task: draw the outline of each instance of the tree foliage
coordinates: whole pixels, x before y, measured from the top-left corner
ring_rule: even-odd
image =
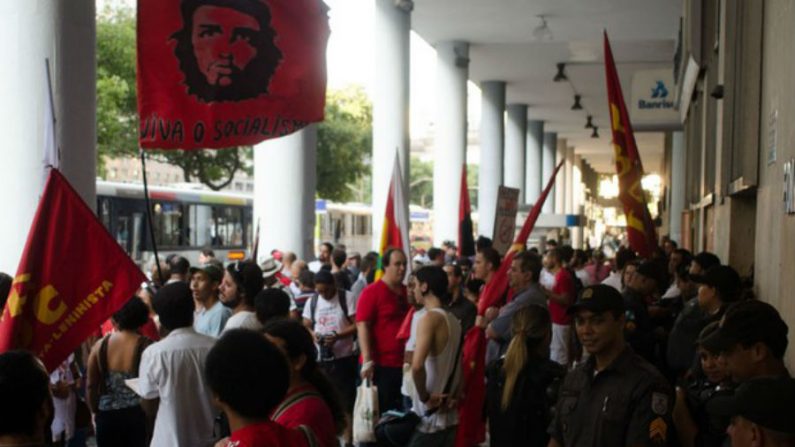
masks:
[[[427,208],[433,207],[433,172],[434,166],[432,161],[422,161],[419,157],[412,156],[410,160],[410,179],[409,183],[410,195],[410,203]]]
[[[131,8],[123,6],[106,7],[97,17],[97,163],[100,176],[105,177],[104,162],[106,158],[137,156],[139,120],[137,110],[136,73],[136,47],[135,14]],[[198,181],[215,190],[221,189],[230,183],[238,171],[251,172],[251,147],[237,147],[220,150],[183,151],[179,150],[149,151],[150,155],[159,160],[180,167],[186,182]]]
[[[135,28],[135,18],[130,8],[107,8],[97,17],[97,125],[98,165],[102,172],[105,157],[135,156],[137,152],[137,137],[138,121],[136,105],[135,54],[136,43]]]
[[[368,183],[366,177],[370,171],[370,153],[372,145],[372,105],[363,88],[359,86],[350,86],[342,89],[328,92],[325,111],[325,121],[318,125],[317,170],[317,193],[319,197],[333,201],[342,202],[353,200],[369,201],[370,194],[361,191]]]

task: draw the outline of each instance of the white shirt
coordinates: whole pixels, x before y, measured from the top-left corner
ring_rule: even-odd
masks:
[[[410,327],[410,336],[406,343],[405,348],[405,352],[413,352],[416,347],[417,331],[419,320],[424,316],[427,311],[424,307],[414,312]],[[414,384],[410,366],[409,364],[404,364],[404,369],[403,380],[401,386],[401,393],[413,399],[416,395],[416,388]]]
[[[204,368],[207,355],[215,342],[214,338],[197,333],[191,328],[178,328],[160,341],[149,346],[142,354],[139,369],[138,394],[147,399],[160,398],[151,447],[195,446],[199,447],[212,446],[214,420],[217,413],[212,406],[211,393],[204,379]]]
[[[350,291],[345,291],[348,314],[348,319],[343,314],[343,310],[338,297],[336,296],[330,301],[318,295],[315,312],[314,325],[314,330],[316,334],[328,334],[332,332],[340,333],[344,328],[355,324],[356,310],[353,295]],[[347,337],[337,341],[332,348],[335,358],[339,359],[351,356],[354,352],[354,348],[353,337]],[[311,298],[304,306],[302,317],[307,320],[312,320]],[[321,350],[316,343],[319,354]]]
[[[681,294],[681,292],[677,286],[676,282],[674,281],[669,287],[661,298],[662,299],[669,299],[678,298]]]
[[[554,288],[555,282],[555,275],[548,270],[545,268],[541,271],[539,283],[545,288],[550,290]]]
[[[53,396],[53,405],[54,409],[53,420],[51,426],[53,441],[57,441],[63,436],[65,440],[70,440],[74,435],[75,429],[76,395],[70,388],[68,397],[63,399]],[[67,359],[56,368],[50,375],[50,384],[55,385],[61,382],[71,385],[75,384],[75,379],[72,373],[71,366],[74,361],[74,355],[70,354]]]
[[[311,272],[316,273],[321,269],[322,265],[322,264],[319,260],[315,260],[310,262],[306,265]]]
[[[405,347],[405,351],[409,351],[413,352],[416,348],[417,330],[418,325],[421,318],[425,315],[427,311],[425,308],[420,308],[422,309],[417,310],[412,317],[410,328],[410,334],[409,338],[406,343]]]
[[[585,269],[575,270],[575,275],[579,278],[582,283],[583,287],[587,287],[591,285],[591,280],[590,276],[586,270]]]
[[[221,334],[231,329],[240,328],[261,331],[263,327],[257,318],[255,313],[251,311],[243,310],[233,315],[227,320],[227,322]]]
[[[622,292],[623,288],[621,279],[622,279],[622,272],[611,272],[609,276],[602,281],[602,284],[611,286],[620,292]]]
[[[447,321],[448,339],[447,343],[441,352],[434,356],[429,353],[425,360],[424,365],[426,376],[426,389],[429,394],[444,392],[448,381],[453,374],[449,393],[455,393],[462,376],[460,358],[455,357],[459,354],[459,345],[462,341],[462,329],[457,318],[450,313],[438,307],[427,312],[437,312],[442,314]],[[412,404],[412,411],[421,416],[421,420],[417,427],[418,431],[424,433],[432,433],[440,431],[458,424],[458,410],[441,409],[429,416],[426,416],[427,408],[424,403],[420,401],[419,396],[414,394]]]

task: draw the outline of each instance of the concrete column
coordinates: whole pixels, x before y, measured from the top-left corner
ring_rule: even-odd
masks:
[[[257,261],[262,263],[273,249],[294,251],[299,259],[314,259],[313,248],[315,217],[317,125],[310,125],[300,131],[287,136],[261,143],[254,148],[255,177],[254,226],[260,221],[260,241]],[[290,191],[290,200],[278,197],[286,188]]]
[[[671,145],[671,154],[672,158],[671,165],[670,188],[669,231],[672,239],[681,245],[682,243],[682,230],[681,225],[682,219],[682,215],[685,205],[685,177],[686,173],[685,162],[685,144],[683,132],[678,131],[672,132]]]
[[[8,43],[4,46],[5,68],[0,71],[0,121],[3,125],[4,137],[3,161],[0,165],[0,190],[6,191],[3,206],[7,211],[0,223],[0,271],[13,275],[16,271],[33,216],[44,185],[43,149],[44,145],[44,114],[47,79],[44,59],[49,58],[57,119],[56,134],[61,139],[56,143],[60,146],[63,172],[91,208],[95,207],[95,24],[94,0],[28,0],[16,2],[3,2],[0,6],[0,41]]]
[[[394,0],[375,0],[375,64],[373,102],[372,206],[373,238],[373,247],[377,248],[380,240],[387,195],[396,151],[399,155],[403,172],[405,198],[408,194],[409,168],[409,120],[410,8],[397,7]],[[405,1],[400,4],[412,5],[410,1]]]
[[[62,153],[60,169],[90,208],[96,209],[96,31],[96,19],[95,0],[58,0],[57,4],[56,29],[56,62],[54,74],[57,127],[57,141]]]
[[[519,199],[519,203],[525,203],[525,156],[527,136],[527,105],[523,104],[510,104],[506,108],[505,139],[504,164],[504,185],[510,187],[520,189]]]
[[[502,81],[487,81],[481,83],[482,99],[480,138],[481,153],[480,158],[478,202],[479,224],[479,233],[488,237],[493,237],[493,231],[498,191],[499,187],[503,182],[504,118],[506,90],[506,83]]]
[[[530,120],[527,125],[527,141],[526,148],[527,152],[525,168],[526,176],[526,183],[525,203],[530,204],[534,204],[540,196],[546,181],[543,170],[543,164],[544,122],[539,120]]]
[[[573,176],[574,160],[574,147],[571,146],[566,148],[565,156],[566,160],[564,167],[566,172],[565,195],[565,205],[564,209],[566,214],[574,214],[574,180]]]
[[[467,99],[468,55],[469,45],[464,42],[441,42],[436,45],[437,57],[437,90],[436,133],[434,147],[434,174],[433,178],[434,212],[434,245],[439,246],[446,240],[456,241],[458,237],[458,214],[461,171],[466,159],[467,133]]]
[[[558,173],[555,183],[555,199],[554,214],[565,214],[566,180],[567,182],[566,174],[565,163]],[[555,167],[566,158],[567,143],[566,139],[558,138],[555,153]]]
[[[542,161],[542,170],[541,179],[542,191],[550,179],[555,168],[557,141],[557,133],[547,132],[543,134]],[[543,213],[551,214],[555,212],[556,194],[555,188],[553,187],[542,208]]]

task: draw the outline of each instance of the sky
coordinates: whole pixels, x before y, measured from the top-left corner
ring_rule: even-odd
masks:
[[[372,97],[374,70],[374,0],[324,0],[330,9],[329,14],[331,34],[328,44],[327,55],[328,88],[337,89],[352,84],[362,85]],[[412,139],[425,137],[436,113],[435,80],[436,53],[433,48],[412,30],[410,42],[410,131]],[[470,123],[477,123],[479,119],[479,91],[470,81],[469,90],[469,115]],[[97,9],[101,11],[106,5],[135,7],[135,0],[97,0]]]

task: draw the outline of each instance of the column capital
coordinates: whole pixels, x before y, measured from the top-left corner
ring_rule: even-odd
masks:
[[[470,61],[469,54],[469,48],[470,44],[465,41],[454,40],[450,41],[442,41],[438,42],[433,46],[436,48],[438,56],[444,59],[452,61],[455,67],[459,68],[468,69]]]
[[[394,2],[395,7],[400,10],[407,13],[411,13],[413,11],[414,7],[414,1],[412,0],[393,0]]]

